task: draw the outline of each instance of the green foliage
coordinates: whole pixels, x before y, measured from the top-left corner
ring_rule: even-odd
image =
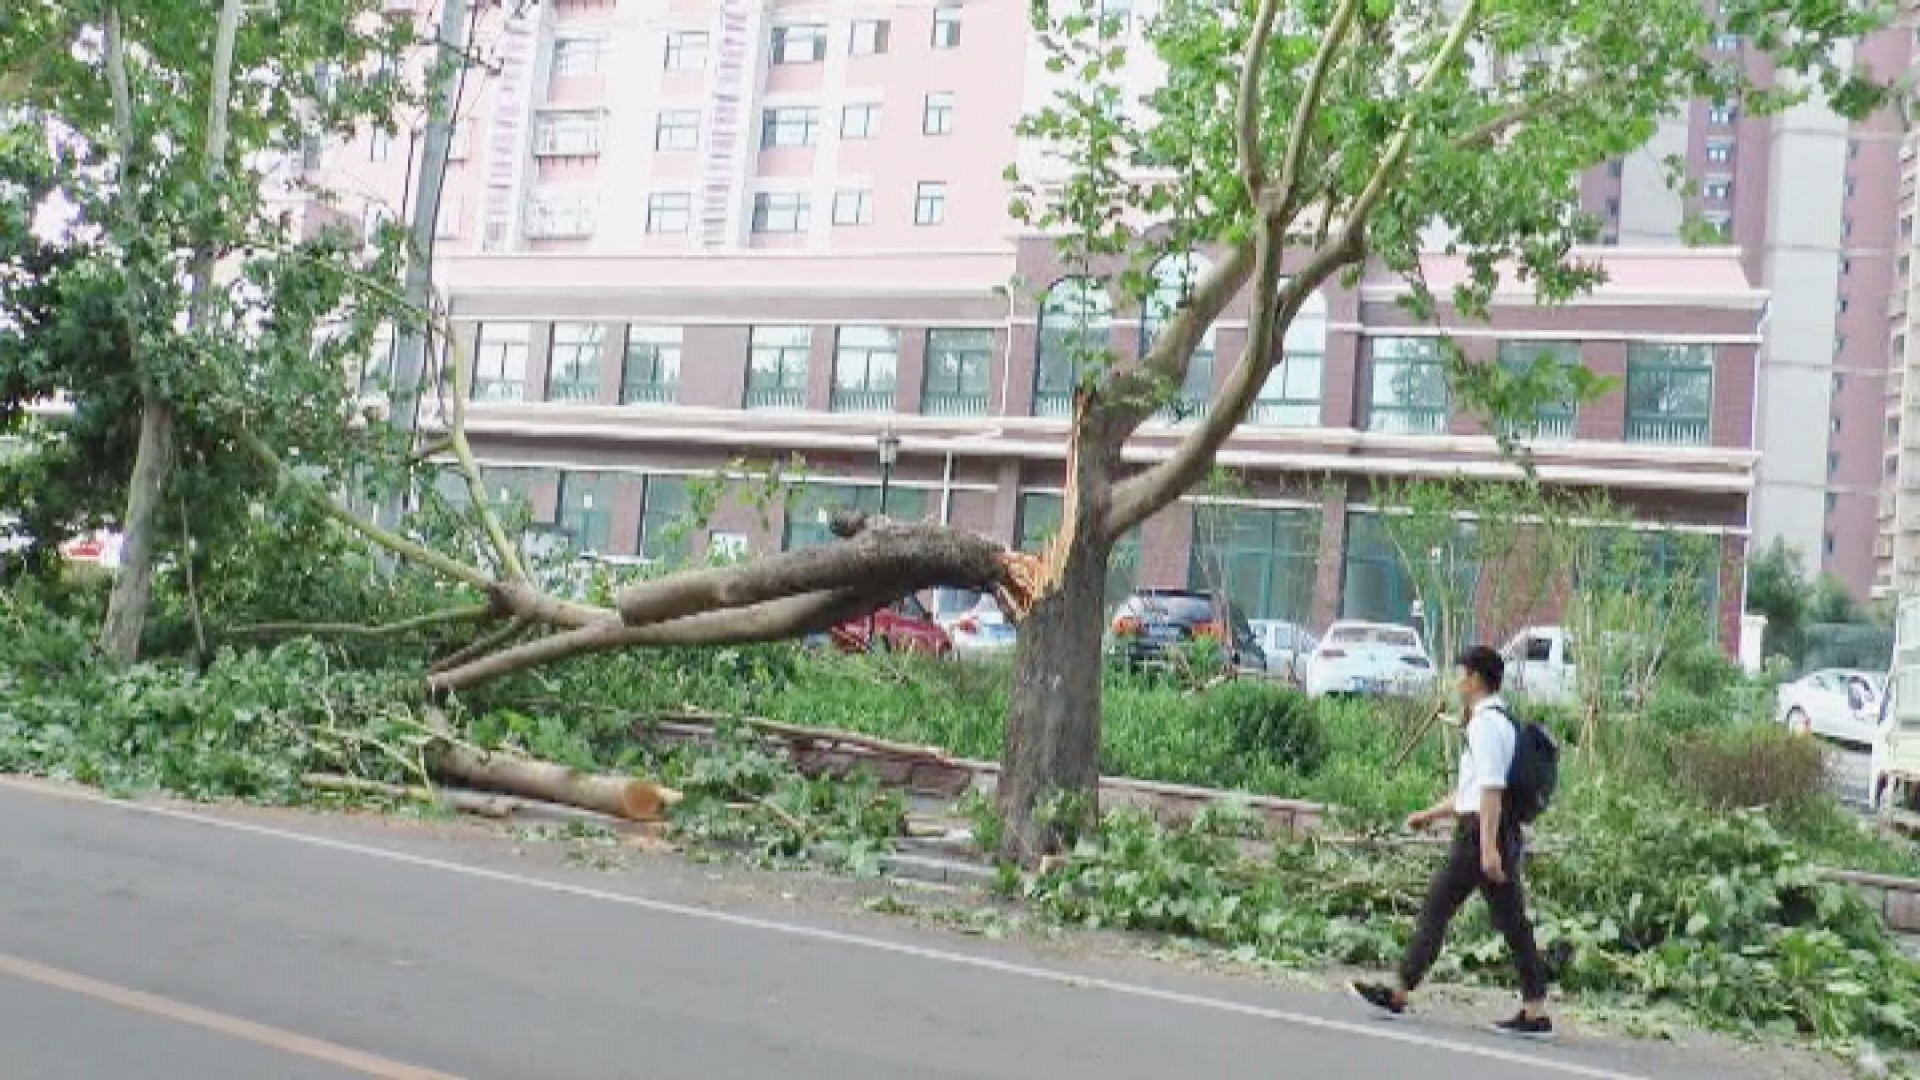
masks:
[[[1199,707],[1204,726],[1214,729],[1225,728],[1232,733],[1232,745],[1237,753],[1251,757],[1264,756],[1305,776],[1318,772],[1327,755],[1326,737],[1313,704],[1300,694],[1261,683],[1243,680],[1230,683],[1203,697]]]
[[[1529,860],[1528,885],[1541,947],[1556,963],[1559,984],[1584,996],[1634,1005],[1676,1004],[1713,1027],[1907,1046],[1920,1034],[1920,965],[1903,955],[1864,903],[1846,888],[1821,881],[1797,849],[1763,815],[1707,811],[1590,780],[1569,790],[1538,842],[1545,851]],[[1028,880],[1025,894],[1045,912],[1074,924],[1180,935],[1260,958],[1298,964],[1391,964],[1403,948],[1433,857],[1399,848],[1281,841],[1267,858],[1248,857],[1234,840],[1245,828],[1215,817],[1170,830],[1132,813],[1115,813],[1056,870]],[[1510,979],[1504,945],[1476,911],[1458,925],[1439,974],[1497,982]]]
[[[1772,808],[1791,812],[1805,809],[1825,794],[1826,760],[1821,742],[1794,734],[1776,723],[1746,725],[1703,733],[1679,744],[1680,769],[1689,778],[1695,796],[1715,809]]]

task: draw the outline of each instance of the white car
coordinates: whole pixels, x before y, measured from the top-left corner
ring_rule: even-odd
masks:
[[[953,617],[936,617],[936,621],[948,634],[956,657],[987,655],[1012,651],[1017,641],[1016,629],[1006,617],[995,597],[989,594],[982,594],[972,608]]]
[[[1884,675],[1865,671],[1844,669],[1827,669],[1811,673],[1793,682],[1782,685],[1778,691],[1777,718],[1791,730],[1850,744],[1872,746],[1881,717],[1881,702],[1884,692]]]
[[[1267,675],[1295,684],[1303,683],[1306,666],[1318,643],[1312,632],[1302,625],[1279,620],[1249,620],[1266,660]]]
[[[1307,665],[1304,690],[1313,699],[1335,694],[1416,696],[1433,692],[1436,684],[1436,670],[1417,632],[1411,627],[1354,621],[1335,622],[1319,642]]]

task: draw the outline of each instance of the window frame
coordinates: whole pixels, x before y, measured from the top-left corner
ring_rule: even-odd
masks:
[[[873,224],[873,190],[869,188],[843,188],[835,191],[832,212],[832,225],[836,227],[861,227]],[[854,211],[852,215],[843,214],[843,208],[849,205],[849,198]]]
[[[546,400],[555,403],[595,403],[599,397],[600,365],[606,338],[606,326],[600,323],[569,321],[553,323],[550,329]],[[568,350],[566,377],[562,377],[562,347]],[[556,388],[565,388],[565,396],[556,395]],[[563,328],[572,340],[562,341]]]
[[[926,332],[921,412],[932,415],[984,415],[991,392],[992,366],[995,351],[992,328],[932,328]],[[968,372],[970,365],[977,370],[978,390],[969,389]],[[955,359],[949,379],[941,366],[950,358]],[[972,410],[975,403],[980,407],[977,413]]]
[[[808,193],[791,191],[755,192],[752,205],[751,232],[755,235],[799,235],[811,230],[811,202]],[[790,227],[774,228],[774,224],[784,224]]]
[[[930,47],[937,52],[958,49],[962,39],[962,10],[958,5],[943,4],[934,8],[931,18]]]
[[[930,137],[945,137],[953,134],[956,95],[951,91],[931,91],[923,96],[923,118],[922,135]]]
[[[697,71],[705,69],[707,56],[710,45],[710,36],[706,31],[690,30],[676,30],[666,32],[662,63],[662,71]]]
[[[748,369],[746,379],[746,408],[753,409],[788,407],[804,407],[809,380],[813,330],[810,326],[785,324],[761,324],[750,327]],[[797,397],[798,406],[789,403]]]
[[[883,326],[849,325],[838,328],[835,335],[831,412],[891,412],[898,394],[900,337],[898,329]],[[846,376],[851,365],[859,368],[857,380],[849,380]]]
[[[819,108],[815,106],[773,106],[762,109],[761,128],[761,149],[807,149],[818,146],[820,134]],[[785,133],[798,131],[798,141],[789,141]]]
[[[820,23],[789,23],[772,26],[769,47],[770,66],[802,66],[823,63],[826,57],[827,39],[827,25]],[[805,54],[797,53],[796,46],[807,46]]]
[[[654,149],[658,152],[676,153],[697,151],[700,145],[701,113],[696,109],[669,109],[657,113]],[[683,133],[687,136],[683,142],[678,136]],[[670,138],[668,133],[673,133],[675,137]]]
[[[878,102],[856,102],[843,105],[840,129],[840,139],[847,141],[868,141],[878,137],[882,105]],[[857,115],[863,120],[857,128],[849,122]]]
[[[1712,445],[1713,411],[1716,376],[1714,350],[1708,345],[1682,345],[1654,342],[1630,342],[1627,347],[1626,376],[1624,381],[1623,440],[1629,443],[1684,447]],[[1650,380],[1661,379],[1670,393],[1674,376],[1686,376],[1690,380],[1704,383],[1705,391],[1699,406],[1681,411],[1662,408],[1651,416],[1636,399]],[[1660,425],[1698,424],[1700,432],[1698,439],[1647,438],[1651,425]],[[1688,359],[1676,359],[1684,354]]]
[[[890,20],[882,18],[863,18],[852,20],[849,31],[848,55],[856,57],[887,55],[890,35]],[[862,29],[868,31],[868,40],[862,42]]]
[[[1381,336],[1368,339],[1369,381],[1367,404],[1367,430],[1374,433],[1409,435],[1440,435],[1446,432],[1451,412],[1450,387],[1446,380],[1446,358],[1436,339],[1425,337],[1399,337]],[[1439,403],[1404,404],[1381,401],[1382,372],[1399,370],[1414,371],[1437,370],[1441,376],[1442,397]],[[1400,426],[1382,425],[1381,418],[1397,416],[1406,418]],[[1392,344],[1392,352],[1384,357],[1381,353],[1382,344]],[[1437,423],[1429,419],[1437,413]]]
[[[670,192],[653,192],[648,195],[644,228],[647,235],[683,235],[691,229],[692,199],[690,192],[674,191]],[[669,224],[677,213],[679,227],[655,227],[664,220]]]
[[[914,224],[918,227],[929,227],[943,225],[946,219],[947,187],[945,181],[922,181],[916,186],[914,209]]]
[[[525,400],[527,375],[533,335],[532,323],[523,321],[481,322],[476,329],[473,366],[469,398],[476,403],[517,403]],[[507,332],[498,340],[489,340],[489,330]],[[511,394],[502,391],[507,387],[513,388]],[[499,347],[497,352],[492,351],[496,343]]]
[[[621,356],[622,363],[620,397],[620,405],[669,404],[677,395],[684,344],[684,331],[681,327],[629,323],[626,327]],[[646,379],[635,378],[636,364],[644,367]],[[647,351],[637,353],[636,346]]]

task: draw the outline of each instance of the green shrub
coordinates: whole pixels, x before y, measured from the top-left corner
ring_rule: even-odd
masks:
[[[1798,811],[1819,799],[1826,791],[1826,764],[1823,748],[1817,740],[1801,737],[1775,725],[1749,725],[1700,734],[1678,744],[1676,759],[1683,788],[1714,809],[1762,808]]]
[[[1314,704],[1299,692],[1254,681],[1239,680],[1214,689],[1203,696],[1199,706],[1205,726],[1230,730],[1234,751],[1250,757],[1262,756],[1302,774],[1316,773],[1326,758],[1327,742]]]

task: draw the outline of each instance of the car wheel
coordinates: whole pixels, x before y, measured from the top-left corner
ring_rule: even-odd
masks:
[[[1804,711],[1798,708],[1793,708],[1787,716],[1787,726],[1790,731],[1799,735],[1808,736],[1812,735],[1812,726],[1810,718]]]

